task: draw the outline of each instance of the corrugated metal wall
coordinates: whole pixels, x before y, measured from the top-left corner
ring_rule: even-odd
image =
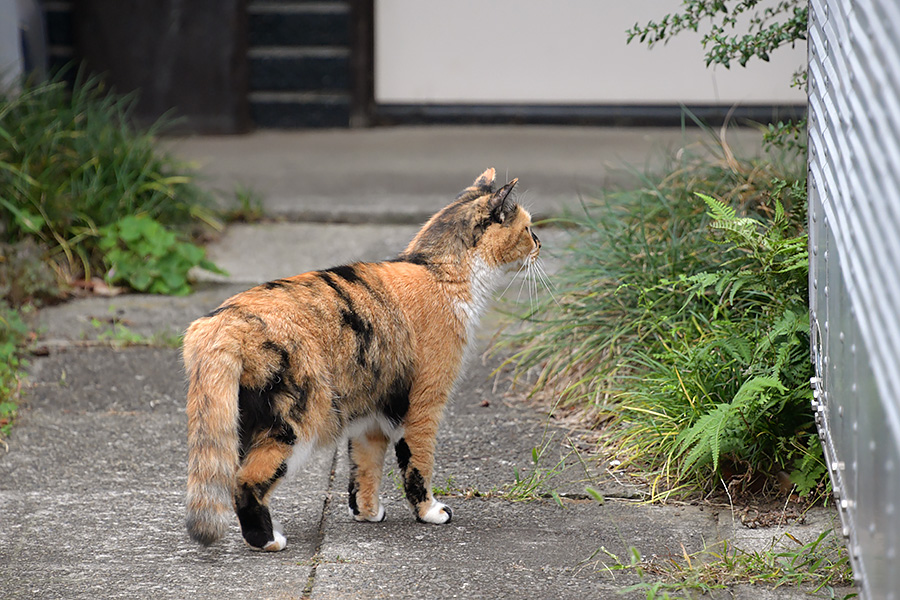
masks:
[[[810,243],[810,286],[813,328],[813,354],[817,370],[815,405],[856,576],[865,599],[900,599],[900,411],[900,4],[895,0],[811,0],[809,41]]]

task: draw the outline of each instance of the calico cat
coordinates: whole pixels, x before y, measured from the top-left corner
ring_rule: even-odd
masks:
[[[193,539],[207,546],[225,535],[232,509],[236,512],[245,542],[254,550],[279,551],[287,545],[285,537],[271,518],[267,500],[279,480],[297,470],[313,451],[347,437],[350,463],[349,508],[355,521],[382,521],[386,515],[378,493],[387,446],[393,442],[407,500],[417,521],[440,524],[451,522],[451,508],[433,499],[431,488],[436,433],[445,403],[459,375],[466,347],[473,339],[479,317],[503,272],[536,259],[541,245],[531,228],[531,216],[510,197],[517,179],[494,191],[495,169],[486,170],[449,205],[431,217],[396,260],[377,263],[357,263],[272,281],[236,295],[190,325],[184,337],[183,354],[188,381],[188,441],[187,528]]]

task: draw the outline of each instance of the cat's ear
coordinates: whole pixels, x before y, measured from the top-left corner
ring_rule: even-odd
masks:
[[[496,174],[495,168],[487,168],[474,182],[472,187],[479,189],[483,189],[492,190]]]
[[[512,190],[519,180],[516,177],[492,195],[488,202],[488,208],[493,219],[502,224],[508,215],[516,206],[509,197]]]

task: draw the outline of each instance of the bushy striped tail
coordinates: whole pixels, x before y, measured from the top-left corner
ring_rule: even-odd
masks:
[[[185,338],[184,355],[189,381],[187,401],[188,433],[188,445],[187,510],[186,525],[192,539],[204,545],[209,545],[223,537],[233,516],[233,493],[239,460],[239,411],[238,404],[239,382],[242,366],[239,358],[222,351],[204,353],[202,357],[196,356],[189,331]]]

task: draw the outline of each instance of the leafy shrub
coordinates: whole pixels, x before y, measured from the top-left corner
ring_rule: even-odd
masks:
[[[177,295],[185,295],[191,291],[187,276],[189,270],[196,266],[215,272],[223,273],[217,266],[205,259],[205,251],[198,246],[178,240],[174,233],[165,229],[158,221],[146,216],[128,216],[101,229],[98,247],[103,251],[104,261],[108,268],[108,279],[113,283],[124,282],[134,289],[143,292]]]
[[[525,330],[508,335],[500,346],[516,348],[512,358],[520,377],[533,376],[533,393],[547,396],[557,410],[578,410],[602,431],[602,442],[623,462],[655,474],[653,492],[660,494],[679,489],[709,489],[722,479],[757,484],[760,478],[788,471],[801,492],[808,492],[820,483],[824,470],[810,406],[806,236],[804,232],[806,191],[802,174],[766,161],[739,161],[724,147],[718,157],[685,157],[659,179],[645,179],[645,188],[610,195],[585,207],[584,216],[571,219],[578,229],[557,282],[556,300],[547,298],[530,317]]]
[[[720,64],[728,69],[734,60],[744,67],[752,58],[768,61],[770,53],[785,45],[795,45],[797,41],[806,39],[808,19],[808,4],[803,0],[785,0],[761,6],[759,0],[683,0],[680,10],[663,16],[659,21],[651,21],[644,25],[636,24],[627,31],[628,42],[637,39],[651,47],[685,31],[698,32],[702,24],[707,23],[707,28],[700,41],[706,51],[705,58],[706,64]],[[743,30],[743,34],[734,33],[739,27]]]
[[[713,270],[661,280],[659,286],[685,300],[676,313],[661,312],[651,303],[646,305],[646,318],[654,333],[653,352],[638,351],[635,356],[645,372],[622,397],[623,420],[633,420],[644,434],[632,437],[630,443],[659,444],[665,468],[676,472],[681,480],[714,477],[721,472],[720,460],[728,459],[727,472],[751,478],[757,474],[775,475],[779,471],[789,472],[801,495],[811,491],[825,471],[811,412],[808,308],[806,289],[808,274],[807,235],[795,232],[776,197],[774,217],[766,222],[736,215],[735,210],[710,197],[702,196],[713,219],[709,227],[720,232],[724,261]],[[655,442],[646,426],[668,429],[670,435]],[[805,194],[799,181],[795,193]]]
[[[135,129],[129,122],[135,98],[110,93],[98,78],[78,78],[72,89],[62,80],[26,86],[19,95],[0,95],[0,208],[0,225],[11,243],[31,238],[48,249],[48,257],[68,278],[89,277],[96,273],[104,273],[109,264],[99,244],[114,223],[127,216],[145,216],[185,237],[192,222],[216,222],[205,194],[192,181],[191,173],[184,165],[158,151],[153,140],[159,124],[146,132]]]

